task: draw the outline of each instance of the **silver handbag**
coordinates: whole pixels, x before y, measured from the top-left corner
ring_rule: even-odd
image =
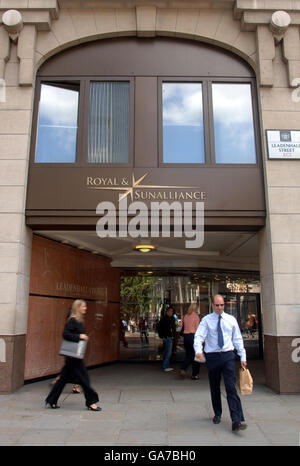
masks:
[[[62,355],[78,359],[83,359],[84,357],[87,345],[87,341],[85,340],[81,340],[77,342],[70,341],[63,339],[59,353],[61,355]]]

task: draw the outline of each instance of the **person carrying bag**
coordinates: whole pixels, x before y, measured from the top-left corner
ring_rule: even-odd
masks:
[[[89,375],[83,360],[76,357],[66,356],[66,361],[61,373],[60,377],[56,382],[45,401],[46,406],[48,405],[53,409],[60,408],[57,404],[58,399],[68,381],[75,377],[82,388],[84,393],[87,409],[94,411],[101,411],[101,408],[96,405],[99,400],[98,394],[90,387]],[[73,302],[71,314],[66,324],[63,334],[64,340],[77,343],[81,341],[88,341],[88,336],[86,335],[83,323],[87,308],[85,301],[81,300],[76,300]]]

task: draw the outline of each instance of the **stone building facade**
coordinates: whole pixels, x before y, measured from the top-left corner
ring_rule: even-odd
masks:
[[[259,247],[261,290],[261,302],[263,314],[264,352],[267,385],[279,393],[300,393],[300,307],[299,303],[300,271],[300,160],[271,160],[268,156],[266,130],[300,131],[300,0],[88,0],[0,0],[0,200],[0,393],[7,393],[15,390],[23,384],[28,312],[28,304],[32,239],[32,229],[27,226],[25,211],[36,73],[48,59],[65,50],[89,42],[124,37],[186,39],[199,43],[210,44],[229,51],[249,64],[255,73],[258,92],[258,109],[266,208],[265,226],[259,231]]]

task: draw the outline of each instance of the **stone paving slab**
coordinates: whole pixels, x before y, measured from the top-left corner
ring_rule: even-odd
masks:
[[[300,395],[278,395],[264,385],[263,362],[257,361],[250,364],[255,384],[253,394],[249,396],[241,396],[248,429],[235,435],[231,431],[231,424],[225,390],[222,385],[223,414],[221,423],[215,426],[212,422],[213,415],[206,369],[201,367],[200,381],[179,378],[178,372],[163,373],[159,363],[119,363],[100,367],[89,371],[92,385],[99,393],[102,412],[94,413],[86,409],[83,394],[75,395],[71,393],[72,385],[67,385],[59,401],[61,408],[57,410],[45,409],[44,400],[50,390],[49,379],[27,384],[15,393],[8,395],[0,395],[0,446],[38,446],[42,445],[59,446],[113,446],[117,447],[132,446],[170,446],[299,446],[300,422]]]

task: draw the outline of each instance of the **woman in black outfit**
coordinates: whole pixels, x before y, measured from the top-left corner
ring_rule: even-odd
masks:
[[[66,357],[66,362],[63,368],[59,379],[55,384],[47,397],[45,401],[53,409],[60,408],[57,404],[58,399],[68,381],[75,377],[78,381],[82,388],[85,396],[87,408],[93,411],[101,411],[101,408],[96,405],[99,400],[98,395],[90,386],[89,376],[83,360],[70,357]],[[63,339],[76,342],[80,340],[88,340],[88,337],[85,333],[83,323],[87,308],[85,301],[81,300],[76,300],[73,302],[71,314],[66,324],[63,334]]]

